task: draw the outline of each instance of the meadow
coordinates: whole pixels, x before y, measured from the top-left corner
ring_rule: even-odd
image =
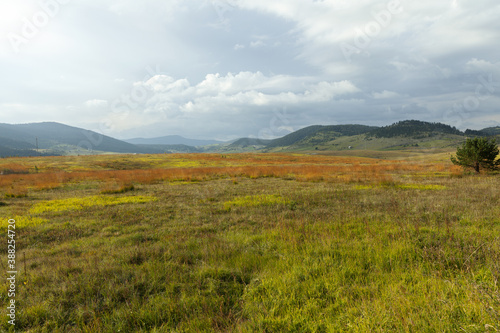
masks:
[[[365,157],[294,154],[227,154],[113,155],[0,159],[0,215],[5,236],[9,219],[16,219],[16,250],[18,271],[15,332],[500,332],[500,175],[494,173],[475,175],[466,173],[449,162],[449,152],[431,152],[424,154],[391,154],[377,158],[367,151]],[[7,236],[0,248],[2,270],[7,273]],[[0,331],[15,331],[2,314]],[[9,299],[2,289],[0,306],[5,313]]]

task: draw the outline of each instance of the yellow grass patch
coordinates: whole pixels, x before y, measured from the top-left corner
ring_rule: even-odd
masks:
[[[30,213],[35,214],[39,214],[47,212],[58,212],[72,210],[81,210],[95,206],[105,206],[132,203],[144,203],[157,200],[157,197],[147,196],[133,196],[119,197],[97,196],[89,196],[91,197],[75,198],[70,198],[66,199],[45,201],[37,204],[31,208]]]
[[[13,218],[16,222],[15,224],[17,228],[29,227],[44,224],[48,222],[48,220],[39,217],[29,216],[16,216]]]

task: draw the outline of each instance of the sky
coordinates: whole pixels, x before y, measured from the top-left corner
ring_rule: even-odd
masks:
[[[362,124],[382,126],[408,119],[445,123],[461,129],[479,129],[500,124],[500,3],[496,0],[169,0],[0,0],[0,123],[25,123],[54,121],[91,130],[120,139],[177,135],[191,138],[228,140],[241,137],[276,138],[310,125]]]

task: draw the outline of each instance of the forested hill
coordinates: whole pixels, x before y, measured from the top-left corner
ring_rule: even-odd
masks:
[[[426,122],[415,120],[404,120],[406,121],[401,121],[388,126],[383,127],[373,130],[368,133],[371,136],[379,138],[389,138],[401,136],[406,137],[431,136],[437,134],[464,135],[465,134],[456,128],[446,124]]]
[[[322,133],[328,133],[333,136],[350,136],[362,134],[367,133],[372,130],[377,128],[376,127],[363,125],[329,125],[325,126],[319,125],[314,125],[299,130],[295,132],[289,134],[281,138],[275,139],[270,142],[267,146],[269,148],[284,146],[289,146],[298,143],[298,142],[316,135]]]
[[[480,132],[485,133],[487,135],[493,136],[496,135],[500,135],[500,126],[496,126],[498,127],[490,127],[482,129]]]

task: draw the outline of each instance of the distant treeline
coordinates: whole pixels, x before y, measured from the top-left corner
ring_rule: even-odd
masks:
[[[424,122],[416,120],[408,120],[395,123],[391,125],[379,128],[368,133],[369,136],[373,136],[379,138],[390,138],[400,136],[406,136],[411,137],[422,135],[429,136],[435,133],[458,135],[464,135],[461,131],[456,128],[446,124],[438,123]]]
[[[40,153],[35,150],[29,149],[14,149],[2,146],[0,146],[0,158],[9,157],[20,157],[41,156],[53,156],[56,154],[48,154]]]
[[[463,132],[452,126],[440,123],[430,122],[426,122],[415,120],[408,120],[404,121],[401,121],[388,126],[378,128],[369,132],[368,135],[379,138],[388,138],[400,136],[409,137],[428,137],[437,134],[441,134],[475,136],[489,136],[498,134],[498,128],[489,128],[481,130],[472,130],[468,129],[464,132]]]

